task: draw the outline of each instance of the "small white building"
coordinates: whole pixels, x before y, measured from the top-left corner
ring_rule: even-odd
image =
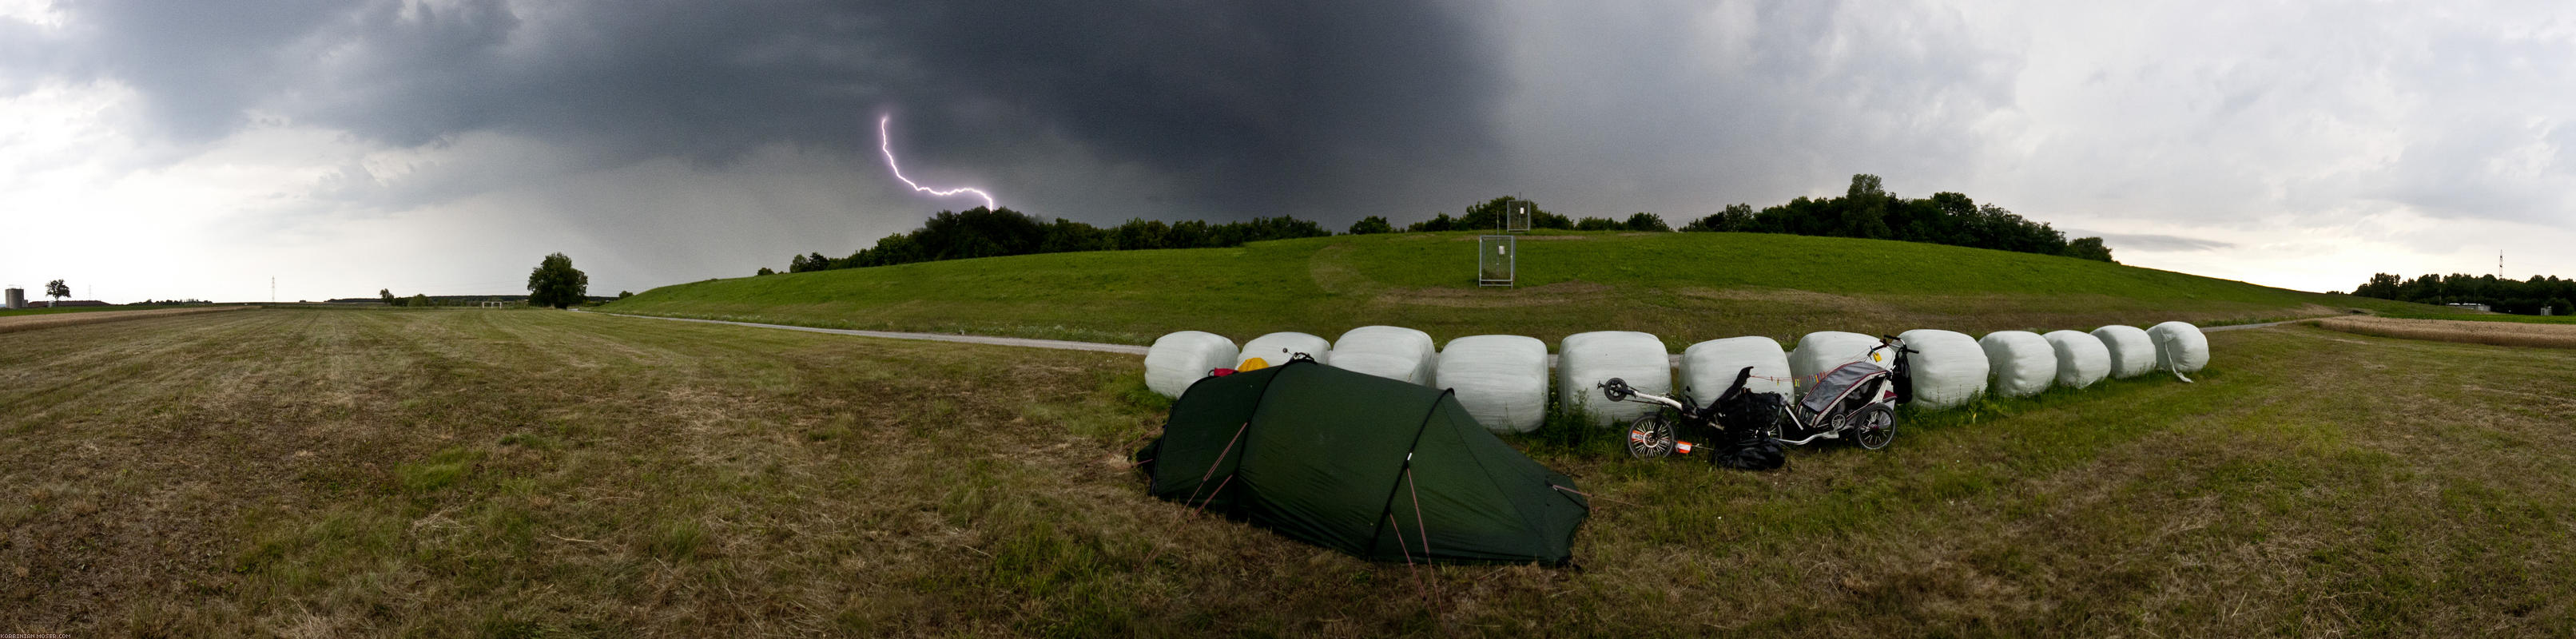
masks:
[[[2470,309],[2482,312],[2490,312],[2491,308],[2488,304],[2466,303],[2453,303],[2447,305],[2456,308]]]
[[[0,308],[11,309],[22,309],[27,307],[23,289],[15,287],[5,288],[5,301],[0,301]]]

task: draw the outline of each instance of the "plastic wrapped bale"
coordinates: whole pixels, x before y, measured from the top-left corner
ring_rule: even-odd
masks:
[[[1389,326],[1365,326],[1347,331],[1334,344],[1330,365],[1345,369],[1426,386],[1433,386],[1438,354],[1431,336],[1419,330]]]
[[[2207,339],[2201,330],[2191,324],[2178,321],[2170,321],[2155,325],[2147,330],[2150,339],[2157,351],[2158,368],[2184,373],[2199,371],[2207,365],[2210,355]]]
[[[1669,395],[1672,389],[1670,359],[1660,339],[1648,333],[1625,331],[1600,331],[1575,334],[1565,338],[1559,348],[1558,373],[1558,394],[1561,405],[1580,409],[1591,416],[1596,427],[1632,420],[1644,414],[1651,406],[1634,402],[1610,402],[1596,385],[1612,378],[1621,378],[1639,392],[1658,395]]]
[[[1705,341],[1687,347],[1682,354],[1676,382],[1697,401],[1703,404],[1717,400],[1734,381],[1738,373],[1748,366],[1753,368],[1753,377],[1747,380],[1747,390],[1756,393],[1776,393],[1786,396],[1791,392],[1790,373],[1786,352],[1774,339],[1760,336],[1748,336]]]
[[[1145,380],[1150,389],[1165,396],[1177,398],[1191,385],[1208,375],[1212,369],[1232,367],[1240,361],[1237,347],[1231,340],[1215,334],[1197,331],[1181,331],[1162,336],[1150,347],[1144,361],[1146,369]]]
[[[1284,364],[1296,355],[1301,354],[1307,355],[1317,362],[1329,364],[1331,344],[1323,338],[1314,335],[1298,332],[1278,332],[1260,336],[1244,343],[1239,354],[1241,359],[1235,367],[1239,370],[1248,371]]]
[[[1541,426],[1545,417],[1549,379],[1547,346],[1539,339],[1512,335],[1482,335],[1453,339],[1437,358],[1435,379],[1449,390],[1470,415],[1489,430],[1500,432],[1529,432]]]
[[[1997,331],[1978,340],[1988,360],[1991,376],[1990,392],[2003,397],[2019,397],[2033,395],[2046,390],[2056,378],[2058,363],[2054,348],[2048,340],[2035,333],[2024,331]]]
[[[2072,388],[2085,388],[2107,376],[2111,368],[2109,351],[2103,342],[2089,333],[2069,330],[2059,330],[2042,335],[2050,344],[2058,362],[2055,384]]]
[[[1975,338],[1957,332],[1934,329],[1919,329],[1899,333],[1907,348],[1917,351],[1908,358],[1911,383],[1910,405],[1929,410],[1940,410],[1966,405],[1985,393],[1988,385],[1990,366],[1984,350]]]
[[[1869,359],[1869,351],[1882,343],[1878,338],[1862,334],[1836,331],[1822,331],[1808,334],[1800,339],[1796,347],[1788,355],[1790,371],[1795,379],[1795,388],[1801,393],[1814,385],[1818,377],[1848,363]],[[1881,364],[1892,366],[1893,359],[1882,359]]]
[[[2146,331],[2132,326],[2120,325],[2108,325],[2096,329],[2090,333],[2103,342],[2111,361],[2110,376],[2116,378],[2132,377],[2154,370],[2156,363],[2156,350]]]

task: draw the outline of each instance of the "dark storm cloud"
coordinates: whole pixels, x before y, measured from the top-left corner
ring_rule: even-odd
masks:
[[[11,68],[43,68],[72,79],[113,79],[135,87],[160,135],[182,142],[216,139],[265,114],[397,146],[433,145],[485,131],[543,140],[605,166],[667,156],[721,164],[768,143],[872,154],[875,115],[893,109],[921,164],[972,168],[1004,164],[1033,154],[1027,139],[1068,144],[1108,165],[1140,166],[1189,186],[1177,196],[1217,205],[1210,215],[1262,214],[1286,197],[1327,200],[1384,184],[1370,177],[1482,149],[1498,79],[1478,62],[1474,38],[1461,17],[1427,3],[1363,0],[1293,3],[1152,1],[912,2],[321,2],[210,3],[193,1],[103,0],[58,4],[66,23],[41,50],[0,44]]]

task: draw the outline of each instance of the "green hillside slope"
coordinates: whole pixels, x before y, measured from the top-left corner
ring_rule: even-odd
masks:
[[[2088,329],[2109,323],[2147,324],[2174,319],[2206,324],[2324,315],[2354,308],[2440,313],[2440,307],[2293,291],[2176,273],[2068,258],[1904,242],[1738,233],[1559,233],[1530,234],[1521,238],[1518,288],[1478,288],[1474,233],[1368,235],[1265,242],[1234,248],[1047,254],[713,280],[657,288],[602,308],[616,312],[862,329],[955,332],[1144,344],[1171,330],[1206,330],[1241,340],[1272,331],[1301,331],[1331,337],[1356,326],[1387,324],[1421,329],[1441,338],[1509,332],[1550,340],[1589,330],[1638,330],[1656,334],[1675,346],[1721,337],[1762,334],[1788,340],[1816,329],[1887,333],[1916,328],[1941,328],[1978,334],[1999,329]]]

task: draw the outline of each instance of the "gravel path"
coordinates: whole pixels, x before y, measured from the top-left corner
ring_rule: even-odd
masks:
[[[2204,332],[2210,332],[2260,328],[2305,321],[2319,318],[2304,318],[2300,319],[2263,323],[2208,327],[2200,329]]]
[[[821,328],[733,321],[681,318],[585,311],[614,316],[780,329],[879,338],[939,341],[1067,350],[1076,350],[1141,355],[1147,354],[1149,349],[1145,346],[1021,338],[932,333],[876,331]],[[2276,322],[2202,328],[2206,332],[2261,328],[2306,320],[2288,320]],[[1672,365],[1679,365],[1680,355],[1669,355]],[[1553,369],[1557,355],[1549,354],[1549,365]]]
[[[732,321],[666,317],[599,312],[603,315],[690,322],[721,324],[879,338],[955,342],[1063,350],[1073,350],[1146,355],[1149,347],[1144,346],[1020,338],[952,334],[835,329]]]

